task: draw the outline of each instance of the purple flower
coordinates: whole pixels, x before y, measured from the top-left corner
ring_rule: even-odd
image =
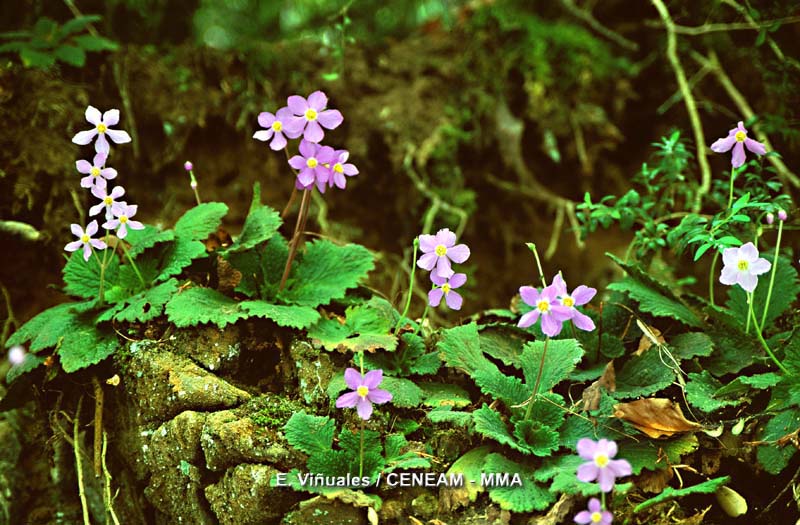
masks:
[[[187,171],[192,171],[193,169],[193,165],[190,161],[186,161],[184,164],[184,169]]]
[[[781,221],[786,221],[788,216],[786,211],[782,209],[779,209],[778,212],[778,219]]]
[[[732,168],[739,168],[744,162],[746,157],[744,148],[747,147],[748,150],[758,155],[763,155],[767,152],[765,146],[761,143],[747,137],[747,131],[744,126],[742,121],[739,121],[737,128],[731,129],[728,136],[717,140],[710,147],[714,152],[721,153],[729,151],[733,147],[732,162]]]
[[[71,224],[71,231],[79,240],[71,242],[65,246],[65,251],[73,252],[83,247],[83,255],[86,262],[92,254],[91,246],[101,250],[105,249],[107,246],[103,241],[91,238],[98,230],[98,224],[95,219],[87,225],[85,232],[78,224]]]
[[[97,140],[95,144],[95,148],[96,152],[108,155],[110,148],[106,135],[115,143],[119,144],[131,142],[131,138],[128,133],[122,130],[114,130],[110,128],[119,122],[119,110],[113,109],[107,111],[101,115],[100,111],[92,106],[88,106],[85,112],[85,116],[87,121],[95,126],[93,129],[77,133],[73,138],[71,142],[81,145],[86,145],[97,135]]]
[[[115,218],[110,220],[103,224],[103,228],[109,230],[118,228],[116,235],[121,239],[125,238],[127,234],[127,228],[138,230],[144,229],[144,226],[141,222],[130,219],[137,213],[138,205],[128,205],[122,202],[112,204],[112,213]]]
[[[364,420],[369,420],[373,410],[372,404],[382,404],[390,401],[393,397],[391,393],[385,390],[377,388],[382,380],[382,370],[375,370],[367,372],[363,377],[355,368],[349,368],[345,370],[344,378],[347,385],[353,392],[344,393],[336,400],[336,408],[348,408],[357,407],[358,416]]]
[[[579,524],[584,525],[590,524],[609,525],[612,523],[613,516],[611,512],[602,509],[601,502],[596,498],[591,498],[588,504],[588,510],[581,511],[574,517],[574,521]]]
[[[739,284],[746,292],[753,292],[758,283],[758,275],[765,273],[770,270],[771,266],[770,262],[763,258],[759,258],[759,253],[755,246],[751,241],[738,248],[728,248],[724,250],[722,255],[724,265],[721,272],[720,282],[727,285],[732,285]]]
[[[454,273],[451,267],[451,261],[459,264],[464,262],[470,257],[470,249],[464,244],[455,245],[456,239],[456,235],[446,228],[438,231],[436,235],[423,234],[419,236],[419,245],[423,254],[417,262],[417,266],[423,269],[430,271],[436,267],[435,273],[440,277],[446,279],[451,278]]]
[[[631,475],[632,471],[630,463],[625,459],[615,460],[611,459],[617,454],[617,445],[613,440],[601,439],[597,442],[587,438],[578,440],[577,450],[580,457],[589,461],[578,467],[577,477],[580,481],[587,482],[598,480],[601,491],[610,492],[613,488],[616,478]]]
[[[97,186],[105,188],[108,180],[114,179],[117,175],[117,171],[109,167],[104,167],[107,157],[106,153],[98,153],[94,156],[92,164],[85,160],[80,160],[76,161],[76,165],[77,171],[88,176],[82,178],[80,182],[82,188],[90,188]]]
[[[315,182],[319,185],[323,185],[328,182],[330,175],[330,168],[325,166],[333,160],[334,156],[334,150],[328,146],[321,146],[303,139],[299,146],[300,155],[296,155],[289,159],[289,163],[291,167],[299,171],[297,178],[297,187],[303,189],[310,189]]]
[[[428,295],[430,307],[438,307],[443,296],[448,307],[454,310],[460,310],[463,300],[462,295],[452,290],[462,286],[467,281],[467,276],[462,273],[457,273],[453,275],[448,279],[442,278],[435,271],[431,275],[431,280],[438,286],[430,291]]]
[[[9,363],[13,366],[17,366],[21,365],[24,361],[26,357],[26,353],[24,348],[20,345],[14,345],[9,349],[8,354],[8,359]]]
[[[109,219],[112,215],[111,209],[118,198],[125,194],[124,188],[120,186],[115,186],[109,194],[106,187],[93,186],[91,191],[94,196],[101,200],[101,202],[91,207],[89,211],[89,215],[92,216],[99,214],[104,207],[106,210],[106,218]]]
[[[292,131],[303,132],[304,139],[310,142],[319,143],[324,137],[323,127],[332,130],[339,126],[343,120],[342,114],[337,110],[326,110],[328,99],[324,92],[318,90],[310,95],[307,100],[300,96],[295,95],[288,97],[287,101],[289,110],[295,115],[290,126]]]
[[[768,212],[765,219],[767,224],[771,226],[774,222],[774,214],[770,212]]]
[[[519,292],[524,302],[530,306],[535,307],[531,311],[523,314],[518,323],[518,327],[525,328],[531,326],[541,317],[541,328],[543,333],[550,337],[558,335],[562,329],[564,322],[572,318],[572,313],[570,309],[560,304],[557,298],[558,290],[554,284],[544,288],[541,293],[536,288],[529,286],[520,287]]]
[[[270,148],[276,151],[284,148],[287,143],[287,137],[293,139],[299,137],[303,130],[305,123],[302,119],[298,119],[293,116],[291,111],[287,106],[278,110],[275,115],[269,112],[263,112],[258,115],[258,121],[259,125],[266,129],[257,131],[252,137],[258,140],[267,142],[271,137]]]
[[[332,188],[334,185],[343,190],[346,185],[346,176],[354,176],[359,173],[358,169],[351,163],[347,163],[349,156],[349,152],[346,150],[335,150],[330,170],[330,176],[329,184]]]
[[[576,306],[581,306],[588,303],[597,293],[596,289],[582,285],[579,286],[573,290],[572,294],[567,294],[567,286],[561,274],[558,274],[554,277],[552,285],[556,288],[557,294],[557,298],[562,306],[568,309],[570,317],[576,327],[582,330],[591,331],[595,329],[595,325],[592,319],[576,309]]]

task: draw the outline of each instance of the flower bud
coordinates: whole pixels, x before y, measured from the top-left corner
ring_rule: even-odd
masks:
[[[765,217],[766,222],[768,225],[772,225],[774,222],[774,218],[775,218],[773,213],[770,212],[766,214],[766,219]]]
[[[25,349],[19,345],[15,345],[9,349],[8,354],[8,359],[9,363],[13,366],[19,366],[24,362],[26,355]]]
[[[187,171],[192,171],[193,169],[193,165],[190,161],[186,161],[184,164],[184,169]]]
[[[779,210],[777,215],[779,220],[782,221],[786,221],[787,217],[787,214],[785,210],[781,209],[782,210]]]
[[[194,190],[195,189],[197,189],[198,185],[196,180],[192,180],[190,183],[190,187]]]

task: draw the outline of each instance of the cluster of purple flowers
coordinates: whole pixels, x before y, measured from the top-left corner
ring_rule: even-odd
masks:
[[[347,368],[344,375],[345,382],[352,391],[343,394],[336,400],[336,408],[349,408],[356,407],[358,415],[363,420],[369,420],[373,410],[372,404],[383,404],[391,401],[393,397],[391,393],[385,390],[377,388],[382,381],[382,370],[372,370],[363,375],[357,370],[353,368]]]
[[[760,155],[766,154],[766,148],[764,144],[747,137],[748,131],[744,126],[742,121],[739,121],[736,128],[729,130],[728,136],[717,140],[710,146],[711,150],[717,153],[723,153],[733,149],[731,160],[732,168],[737,168],[743,165],[746,159],[745,148],[753,153]]]
[[[462,264],[470,257],[470,250],[466,244],[456,244],[456,235],[447,228],[438,231],[436,235],[423,234],[419,236],[419,247],[423,253],[417,262],[417,266],[431,272],[430,276],[433,286],[428,295],[430,307],[438,307],[443,297],[448,307],[454,310],[459,310],[463,302],[462,296],[453,290],[465,285],[467,278],[465,273],[455,273],[452,267],[452,263]]]
[[[119,123],[119,110],[115,109],[108,110],[101,115],[100,111],[92,106],[88,106],[85,113],[86,120],[95,127],[78,133],[73,137],[72,142],[81,145],[87,145],[95,138],[95,155],[91,162],[84,160],[78,160],[75,165],[78,172],[85,175],[80,181],[81,186],[90,190],[93,196],[100,201],[89,209],[89,216],[95,216],[105,210],[105,221],[101,226],[106,230],[116,230],[117,237],[125,238],[128,228],[136,230],[144,228],[143,224],[131,219],[137,213],[137,206],[117,200],[125,194],[124,187],[116,186],[109,191],[108,181],[117,178],[117,170],[106,165],[110,152],[109,139],[117,144],[129,143],[131,139],[127,132],[110,128]],[[94,248],[101,251],[107,247],[104,241],[92,238],[99,230],[98,220],[93,220],[84,228],[77,224],[71,224],[71,231],[78,239],[65,245],[65,251],[73,252],[82,248],[84,258],[87,262]]]
[[[274,114],[267,112],[259,113],[258,124],[264,128],[256,132],[252,137],[261,141],[270,141],[270,148],[277,151],[287,147],[289,139],[303,137],[299,145],[299,154],[291,157],[288,162],[297,173],[296,188],[306,190],[316,186],[322,194],[329,187],[335,186],[343,190],[346,185],[346,177],[358,175],[359,171],[349,160],[349,152],[345,150],[336,150],[329,146],[319,145],[324,137],[324,129],[333,130],[343,122],[343,115],[336,109],[327,109],[328,99],[324,92],[316,91],[307,98],[295,95],[288,97],[287,106],[280,109]]]
[[[606,493],[612,491],[615,484],[616,478],[631,475],[632,468],[629,462],[623,459],[612,459],[617,453],[617,445],[613,440],[601,439],[596,442],[587,438],[578,440],[577,449],[579,456],[588,462],[581,464],[577,471],[577,479],[583,482],[597,481],[602,492]],[[613,517],[612,513],[604,508],[604,505],[598,498],[591,498],[586,510],[579,512],[574,518],[575,522],[582,525],[591,524],[610,525]]]
[[[526,328],[534,324],[541,318],[541,328],[543,333],[552,338],[560,333],[565,322],[571,320],[576,327],[582,330],[591,331],[595,329],[595,325],[591,318],[579,311],[576,307],[587,304],[597,293],[596,289],[583,285],[579,286],[568,294],[567,286],[561,274],[557,274],[550,285],[545,287],[541,291],[531,286],[522,286],[519,291],[524,302],[534,309],[526,313],[518,321],[518,327]]]

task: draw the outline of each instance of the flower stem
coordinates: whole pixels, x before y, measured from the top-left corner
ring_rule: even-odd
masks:
[[[193,169],[189,171],[190,179],[190,186],[193,190],[196,200],[197,205],[201,205],[201,201],[197,187],[198,186],[197,181],[193,173]]]
[[[365,423],[363,419],[361,422],[360,449],[359,464],[359,477],[363,477],[364,450],[364,439]]]
[[[427,316],[430,307],[429,303],[426,303],[424,310],[416,329],[414,333],[415,335],[418,334]]]
[[[419,244],[419,238],[415,237],[413,244],[413,252],[411,264],[411,270],[408,295],[403,312],[395,325],[394,332],[396,332],[405,318],[409,310],[411,301],[413,296],[413,290],[415,279],[416,262],[416,257]]]
[[[544,366],[546,353],[550,337],[547,337],[545,340],[540,363],[532,395],[529,401],[526,412],[525,419],[530,419],[532,412],[534,402],[538,393],[539,388]]]
[[[762,334],[760,329],[758,327],[758,323],[751,303],[749,307],[749,313],[753,320],[757,337],[762,346],[773,361],[783,373],[788,375],[790,373],[786,368],[777,358],[774,354],[769,347]]]
[[[290,244],[289,252],[284,270],[279,287],[279,292],[283,290],[290,271],[292,262],[294,258],[302,234],[302,230],[305,223],[305,217],[307,216],[311,194],[311,189],[305,189],[301,201],[300,210],[297,219],[294,235]]]
[[[535,243],[526,243],[529,249],[533,252],[536,262],[538,271],[543,287],[547,286],[542,267],[541,263]]]
[[[135,273],[140,281],[142,286],[146,288],[147,284],[130,254],[125,246],[124,242],[117,243],[122,246],[123,251]]]
[[[729,189],[729,201],[728,199],[727,209],[730,210],[733,200],[734,185],[735,173],[735,168],[733,167],[732,166],[731,171]]]
[[[709,298],[711,306],[715,306],[715,297],[714,293],[715,275],[716,266],[719,256],[719,251],[715,250],[713,259],[712,260],[709,275]]]
[[[779,252],[782,237],[783,221],[779,221],[777,238],[774,257],[773,259],[772,270],[770,277],[769,285],[762,315],[760,325],[758,326],[759,330],[763,330],[764,328],[771,300],[771,296],[773,289],[777,266],[778,266]]]
[[[100,259],[93,247],[90,247],[93,254],[97,262],[100,269],[100,279],[98,295],[98,300],[99,306],[103,306],[104,302],[104,281],[105,267],[105,263],[100,261]],[[105,253],[104,258],[105,260]]]

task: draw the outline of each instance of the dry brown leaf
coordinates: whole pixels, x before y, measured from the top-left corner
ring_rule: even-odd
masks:
[[[614,416],[629,422],[636,428],[652,438],[669,437],[677,433],[693,431],[701,429],[702,425],[687,420],[684,416],[680,407],[671,400],[662,398],[650,398],[614,405]]]
[[[647,350],[654,344],[660,345],[665,344],[665,340],[660,330],[645,323],[637,319],[636,322],[637,326],[642,330],[643,335],[640,339],[638,347],[634,354],[635,355],[640,355]]]
[[[641,475],[636,478],[635,486],[644,492],[657,494],[662,492],[674,475],[672,468],[663,468],[653,471],[647,469],[643,470]]]
[[[560,498],[549,510],[545,516],[534,516],[528,521],[527,525],[557,525],[566,522],[567,516],[571,514],[577,506],[579,498],[575,495],[562,494]]]
[[[218,256],[216,269],[218,282],[218,290],[223,293],[232,293],[234,289],[238,286],[242,278],[242,273],[231,265],[228,261],[220,256]]]
[[[601,377],[584,390],[582,397],[584,411],[598,410],[601,397],[601,388],[605,388],[609,392],[614,392],[616,389],[614,364],[613,366],[613,360],[607,364]]]

